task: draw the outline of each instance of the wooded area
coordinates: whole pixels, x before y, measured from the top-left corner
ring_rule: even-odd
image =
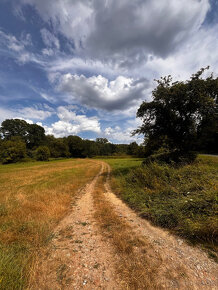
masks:
[[[126,144],[112,144],[105,138],[98,138],[94,141],[81,139],[79,136],[70,136],[62,138],[56,138],[52,135],[46,135],[44,128],[36,124],[30,124],[23,120],[17,119],[8,119],[3,121],[0,130],[1,135],[0,144],[0,159],[2,163],[13,163],[26,158],[34,158],[37,160],[45,161],[49,159],[49,157],[54,158],[68,158],[73,157],[78,158],[82,158],[98,156],[121,155],[132,155],[143,156],[143,151],[144,147],[139,145],[135,142],[128,145]]]

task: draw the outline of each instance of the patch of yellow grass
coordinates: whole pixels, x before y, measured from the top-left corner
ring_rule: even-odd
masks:
[[[94,203],[96,210],[95,216],[98,222],[102,232],[102,234],[108,237],[113,245],[116,253],[116,265],[118,274],[122,281],[122,289],[162,289],[161,284],[158,280],[158,269],[162,264],[162,260],[158,253],[155,252],[151,244],[145,239],[137,236],[129,225],[125,221],[121,220],[114,210],[113,207],[105,197],[103,187],[105,176],[102,176],[99,180],[99,182],[93,195],[94,199]]]
[[[85,159],[83,160],[71,160],[48,162],[36,162],[31,164],[9,165],[0,166],[0,274],[1,280],[0,285],[0,289],[23,289],[27,283],[28,277],[28,272],[32,263],[32,259],[41,248],[46,245],[51,237],[52,230],[59,220],[62,219],[69,209],[73,198],[81,187],[82,187],[96,175],[99,169],[99,164],[90,160]]]

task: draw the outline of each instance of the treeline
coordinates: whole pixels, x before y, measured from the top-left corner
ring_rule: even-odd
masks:
[[[78,158],[82,158],[98,156],[125,155],[131,155],[143,157],[144,151],[144,147],[139,145],[135,142],[128,145],[126,144],[112,144],[105,138],[98,138],[94,141],[81,139],[79,136],[71,136],[60,138],[56,138],[52,135],[46,135],[44,128],[36,124],[30,124],[23,120],[17,119],[8,119],[3,121],[0,130],[0,161],[4,164],[17,162],[26,158],[32,158],[43,161],[49,160],[49,158],[69,158],[73,157]]]

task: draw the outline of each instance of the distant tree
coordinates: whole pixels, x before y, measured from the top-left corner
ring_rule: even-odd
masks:
[[[96,142],[88,140],[83,140],[83,149],[82,153],[83,157],[87,157],[91,158],[95,156],[99,155],[99,149],[97,144],[96,143]]]
[[[4,139],[0,144],[0,161],[4,164],[10,163],[14,163],[21,160],[26,157],[26,145],[20,137],[11,137],[10,140]]]
[[[128,154],[131,155],[135,155],[136,156],[137,155],[138,147],[139,147],[137,143],[135,142],[133,142],[129,144],[128,149]]]
[[[83,154],[84,146],[83,141],[80,137],[76,136],[73,136],[71,135],[66,138],[69,149],[69,150],[71,157],[77,157],[75,158],[84,157]]]
[[[109,142],[107,138],[96,138],[96,143],[103,144],[105,144]]]
[[[134,131],[134,134],[144,134],[146,145],[148,149],[148,155],[164,146],[169,156],[172,160],[177,162],[184,158],[194,158],[190,151],[197,149],[199,143],[199,139],[202,134],[206,132],[204,124],[208,122],[212,128],[213,132],[217,130],[217,112],[218,78],[214,79],[212,74],[204,80],[201,76],[206,69],[203,68],[191,77],[191,79],[185,82],[172,82],[171,76],[165,77],[157,81],[158,84],[152,93],[154,99],[150,102],[143,101],[136,115],[143,120],[143,124],[139,128]]]
[[[112,145],[108,140],[107,138],[96,138],[96,143],[98,148],[99,154],[100,156],[104,156],[111,155],[113,150]]]
[[[135,156],[136,156],[140,158],[146,157],[145,156],[145,146],[143,145],[139,145],[136,152]]]
[[[129,146],[128,144],[115,144],[117,145],[113,145],[115,146],[115,150],[114,154],[117,155],[124,155],[128,154],[128,150]]]
[[[68,145],[66,141],[62,138],[56,138],[52,135],[47,135],[45,139],[46,140],[45,144],[47,145],[50,151],[51,157],[57,158],[62,157],[69,157],[70,154],[68,149]]]
[[[50,152],[48,147],[46,146],[39,146],[36,150],[36,160],[41,161],[48,161],[50,156]]]

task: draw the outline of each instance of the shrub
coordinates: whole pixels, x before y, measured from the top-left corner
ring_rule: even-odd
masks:
[[[26,146],[24,142],[18,137],[13,137],[9,140],[5,140],[1,143],[0,150],[0,159],[3,164],[13,163],[17,162],[26,157]]]
[[[50,156],[50,152],[48,147],[46,146],[39,146],[36,150],[36,160],[41,161],[48,161]]]
[[[190,152],[182,152],[179,150],[170,150],[163,147],[160,148],[160,149],[153,154],[146,158],[145,159],[143,163],[146,164],[148,164],[154,162],[166,163],[170,164],[175,163],[180,163],[185,164],[192,163],[196,158],[197,154],[194,152],[188,151]]]

